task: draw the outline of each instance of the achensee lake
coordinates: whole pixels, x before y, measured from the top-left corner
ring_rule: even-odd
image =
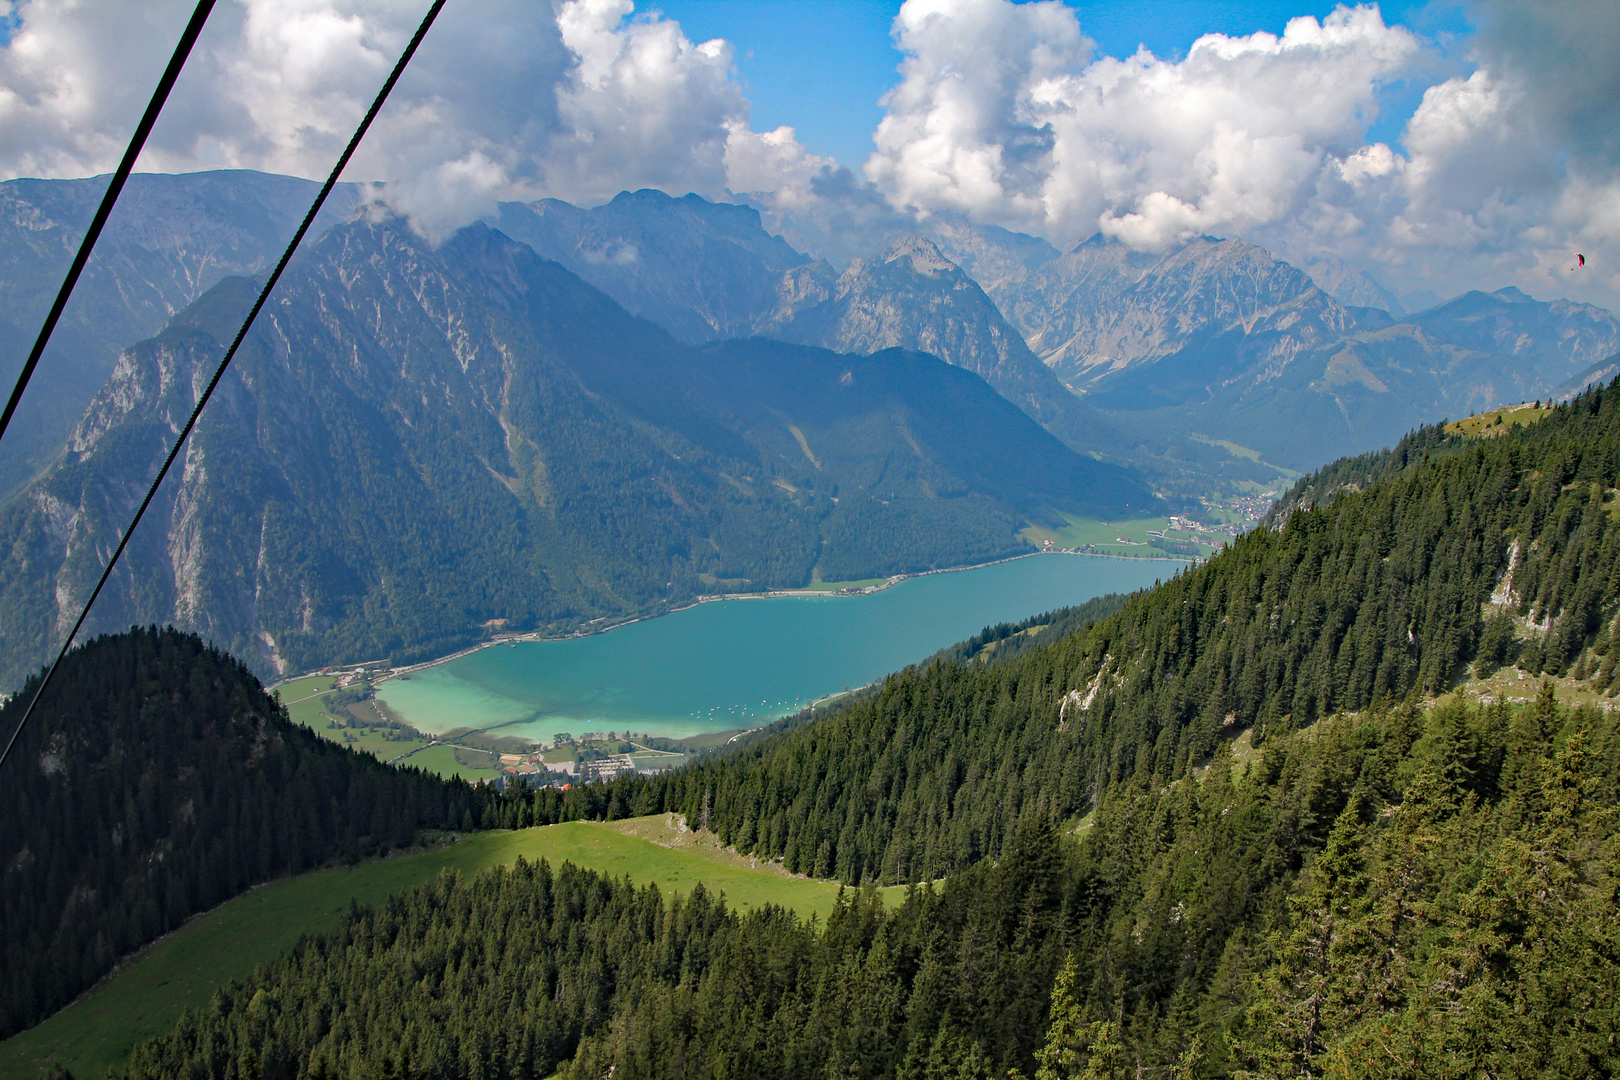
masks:
[[[1107,593],[1133,591],[1170,576],[1181,564],[1167,560],[1121,559],[1052,554],[1029,557],[985,567],[908,579],[879,592],[860,596],[793,596],[715,601],[585,638],[496,645],[379,685],[378,696],[406,721],[431,734],[470,726],[544,741],[561,732],[619,731],[677,738],[766,724],[832,693],[866,684],[997,623],[1015,621]]]

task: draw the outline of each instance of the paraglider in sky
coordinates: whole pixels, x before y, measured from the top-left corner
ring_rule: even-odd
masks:
[[[1577,253],[1577,267],[1571,269],[1575,269],[1584,268],[1585,264],[1584,254]]]

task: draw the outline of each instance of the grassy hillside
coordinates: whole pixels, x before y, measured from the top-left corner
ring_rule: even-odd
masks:
[[[1502,434],[1516,426],[1525,426],[1543,419],[1552,407],[1551,403],[1535,403],[1500,407],[1447,424],[1445,430],[1449,434],[1491,437]]]
[[[58,1061],[79,1077],[96,1077],[124,1064],[133,1045],[171,1029],[183,1009],[204,1009],[218,986],[244,978],[293,947],[301,936],[333,931],[353,904],[380,906],[389,897],[429,883],[447,869],[469,875],[519,859],[567,861],[640,884],[654,884],[669,895],[690,894],[699,882],[744,911],[770,903],[825,921],[834,906],[840,886],[790,875],[776,867],[726,853],[709,836],[695,837],[666,816],[603,824],[576,822],[519,831],[474,834],[423,851],[348,868],[331,869],[263,886],[196,918],[142,954],[78,1002],[33,1029],[0,1043],[0,1080],[32,1080],[50,1060]]]

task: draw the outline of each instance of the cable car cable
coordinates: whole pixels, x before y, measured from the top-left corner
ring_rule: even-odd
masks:
[[[207,403],[281,275],[371,124],[447,0],[435,0],[325,182],[273,271],[261,289],[256,300],[203,392],[107,564],[101,576],[54,660],[37,687],[27,709],[0,755],[0,768],[35,709],[138,525]]]
[[[97,241],[175,82],[181,71],[216,0],[199,0],[197,5],[138,125],[84,237],[15,385],[0,420],[0,438],[2,438]]]

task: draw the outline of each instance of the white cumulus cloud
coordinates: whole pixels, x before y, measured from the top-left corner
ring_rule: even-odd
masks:
[[[1475,0],[1481,29],[1446,61],[1435,44],[1384,20],[1376,5],[1341,6],[1325,18],[1295,17],[1281,34],[1204,35],[1180,58],[1098,56],[1076,11],[1054,0],[907,0],[893,25],[904,58],[864,175],[892,204],[919,217],[964,215],[1068,244],[1099,231],[1141,249],[1160,250],[1199,233],[1244,236],[1300,259],[1339,256],[1410,292],[1440,294],[1517,283],[1539,295],[1568,295],[1613,305],[1620,296],[1620,5],[1609,0],[1526,5],[1518,0]],[[1392,84],[1423,79],[1449,66],[1458,73],[1436,79],[1411,117],[1379,117]],[[1375,122],[1406,119],[1399,147],[1369,138]],[[1588,255],[1587,272],[1571,272],[1576,250]]]
[[[589,204],[638,186],[719,196],[734,185],[731,170],[750,187],[808,189],[808,177],[826,162],[802,151],[789,128],[759,135],[748,129],[748,104],[734,75],[731,48],[725,41],[691,42],[673,20],[635,14],[631,0],[484,0],[447,5],[350,168],[348,178],[387,182],[383,197],[433,236],[490,211],[496,199],[552,196]],[[325,174],[424,13],[423,0],[220,0],[142,159],[141,168],[165,171],[237,166],[314,177]],[[80,176],[112,169],[192,6],[188,0],[20,0],[0,7],[17,27],[0,54],[0,176]]]
[[[1129,59],[1097,58],[1075,12],[1054,0],[1017,6],[1002,0],[909,0],[896,19],[895,38],[906,54],[900,85],[891,93],[866,174],[895,201],[924,213],[949,210],[1055,238],[1072,239],[1101,230],[1140,247],[1161,247],[1199,232],[1240,231],[1296,212],[1323,171],[1336,171],[1361,150],[1381,85],[1403,74],[1421,48],[1407,30],[1385,25],[1375,7],[1340,8],[1322,22],[1308,16],[1292,20],[1281,37],[1264,32],[1240,38],[1214,34],[1199,38],[1181,61],[1162,60],[1143,50]]]
[[[636,187],[750,199],[796,243],[842,262],[936,215],[997,224],[1067,244],[1098,231],[1151,251],[1200,233],[1242,236],[1304,261],[1331,254],[1409,293],[1519,284],[1533,293],[1620,303],[1620,5],[1611,0],[1471,0],[1480,30],[1449,55],[1364,4],[1290,21],[1282,34],[1204,35],[1181,58],[1099,56],[1075,10],[1056,0],[906,0],[892,26],[903,60],[861,177],[805,149],[790,127],[755,132],[728,42],[690,40],[678,23],[622,0],[486,0],[448,5],[348,172],[351,179],[384,181],[380,196],[435,237],[486,213],[498,199],[552,197],[591,204]],[[141,162],[144,169],[252,168],[322,177],[420,18],[426,0],[221,0]],[[0,52],[0,176],[83,176],[111,169],[190,10],[190,0],[0,0],[0,20],[12,33]],[[1378,117],[1392,83],[1433,79],[1411,117]],[[1407,121],[1400,140],[1376,141],[1368,132],[1387,119]],[[1571,270],[1577,250],[1589,259],[1585,272]]]

